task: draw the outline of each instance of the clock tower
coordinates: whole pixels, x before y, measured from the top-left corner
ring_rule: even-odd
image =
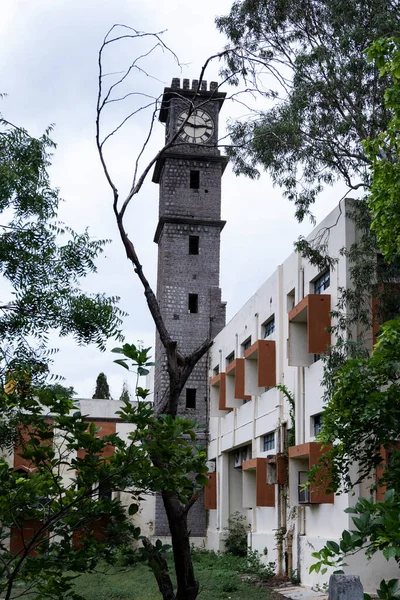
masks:
[[[225,304],[221,302],[221,291],[219,285],[220,253],[220,233],[225,223],[221,218],[221,179],[228,160],[217,148],[218,132],[218,116],[226,94],[219,92],[217,83],[211,82],[209,89],[205,80],[198,91],[198,81],[185,79],[174,78],[170,87],[165,87],[159,118],[166,126],[167,143],[183,124],[182,130],[172,146],[158,159],[152,180],[160,185],[159,202],[159,219],[154,240],[158,245],[157,297],[166,327],[184,355],[192,352],[206,340],[214,337],[225,326]],[[208,420],[208,357],[206,354],[196,365],[182,392],[179,402],[179,413],[196,420],[207,428]],[[168,375],[164,348],[157,334],[156,342],[154,400],[156,405],[162,402],[168,390]],[[192,536],[204,536],[206,532],[206,515],[201,498],[189,512],[189,527]],[[170,535],[161,497],[156,497],[155,535]],[[202,433],[196,442],[207,444],[207,433]]]

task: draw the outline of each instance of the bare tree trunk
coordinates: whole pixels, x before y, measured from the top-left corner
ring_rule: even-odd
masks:
[[[175,493],[169,492],[162,492],[163,501],[169,523],[174,559],[175,569],[177,580],[177,592],[174,600],[196,600],[199,589],[199,584],[195,577],[191,555],[189,531],[187,525],[188,510],[181,503]]]

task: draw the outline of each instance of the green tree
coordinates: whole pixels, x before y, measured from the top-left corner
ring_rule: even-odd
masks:
[[[111,399],[111,395],[106,375],[100,372],[96,380],[96,384],[95,391],[92,397],[94,399]]]
[[[183,418],[158,417],[146,399],[148,391],[140,387],[135,388],[137,402],[124,402],[119,414],[123,421],[132,425],[127,442],[115,434],[102,436],[94,423],[88,424],[71,399],[54,394],[48,387],[35,386],[35,375],[26,363],[21,379],[15,374],[13,393],[0,392],[0,411],[2,419],[18,423],[17,453],[29,466],[28,473],[11,469],[4,458],[0,458],[0,594],[7,600],[20,597],[22,588],[35,593],[36,598],[51,597],[79,599],[73,588],[73,581],[77,573],[93,571],[101,559],[114,564],[120,556],[146,561],[155,574],[160,589],[166,597],[173,598],[173,589],[164,555],[168,547],[143,539],[143,548],[134,551],[132,542],[139,539],[140,529],[127,519],[137,513],[139,499],[143,493],[160,491],[177,496],[185,506],[205,482],[205,448],[196,448],[191,442],[195,439],[194,422]],[[139,371],[146,370],[149,364],[148,349],[139,349],[126,343],[118,352],[130,360],[126,366]],[[128,510],[110,492],[130,492],[132,500]],[[21,540],[16,553],[10,554],[8,547],[10,531],[13,539]],[[34,522],[36,527],[24,528]]]
[[[323,188],[340,180],[353,195],[363,195],[370,185],[370,161],[363,147],[362,140],[375,137],[387,126],[390,114],[383,101],[388,77],[381,78],[375,64],[368,61],[364,51],[379,37],[393,34],[399,27],[398,3],[394,0],[351,0],[347,2],[308,0],[292,2],[277,0],[236,0],[229,15],[217,18],[217,28],[228,37],[231,51],[227,56],[226,75],[235,74],[237,83],[242,78],[250,88],[269,98],[271,107],[256,112],[244,121],[231,124],[233,146],[229,151],[235,171],[255,177],[259,176],[259,168],[264,168],[287,197],[295,203],[297,219],[302,220]]]
[[[400,529],[398,517],[400,509],[400,452],[397,440],[400,424],[400,371],[400,316],[382,325],[380,335],[371,356],[346,361],[336,372],[330,386],[320,439],[325,443],[333,445],[323,460],[329,468],[335,490],[351,490],[356,483],[369,477],[375,478],[377,484],[388,488],[383,501],[360,498],[355,507],[346,510],[353,515],[354,530],[343,531],[340,543],[330,542],[314,556],[317,560],[311,569],[318,571],[329,566],[342,567],[347,554],[363,549],[369,557],[380,551],[386,559],[393,558],[400,564]],[[389,75],[392,83],[385,94],[386,107],[393,115],[386,129],[373,139],[365,140],[364,147],[371,160],[371,191],[368,202],[372,215],[372,224],[385,259],[389,262],[396,260],[399,248],[398,213],[398,182],[400,147],[399,119],[400,115],[400,66],[399,39],[383,39],[373,43],[368,52],[369,60],[375,60],[383,76]],[[397,597],[399,580],[381,581],[378,593],[380,598],[389,599]],[[386,285],[398,295],[398,270],[396,277]],[[357,478],[349,471],[357,464]]]
[[[72,335],[78,343],[96,343],[102,350],[108,337],[120,337],[121,314],[116,305],[118,298],[108,298],[101,294],[90,295],[83,292],[79,282],[88,274],[96,271],[95,260],[103,251],[106,241],[91,239],[87,230],[79,234],[57,220],[60,199],[58,190],[51,187],[48,172],[51,154],[55,147],[50,137],[50,127],[40,138],[32,138],[25,129],[13,125],[4,118],[0,118],[0,213],[3,218],[0,228],[0,273],[6,284],[3,288],[0,310],[0,332],[3,354],[8,360],[2,364],[6,369],[11,368],[7,363],[13,360],[17,362],[35,354],[44,369],[46,361],[44,353],[49,329],[57,329],[60,336]],[[27,341],[28,337],[36,340],[37,344],[33,350]]]
[[[235,171],[256,178],[263,167],[296,207],[296,216],[300,221],[311,212],[313,203],[325,187],[339,181],[355,196],[365,200],[351,211],[361,237],[347,252],[350,267],[351,283],[348,289],[340,290],[339,302],[332,312],[337,342],[325,359],[324,380],[326,406],[321,441],[334,446],[325,459],[336,491],[351,489],[355,482],[349,467],[358,464],[358,481],[374,473],[382,461],[381,446],[390,451],[391,459],[380,478],[392,489],[381,503],[361,498],[353,510],[354,531],[344,531],[340,543],[330,542],[314,557],[318,560],[312,570],[343,565],[343,555],[363,549],[370,555],[378,551],[397,560],[400,554],[398,516],[399,504],[398,451],[394,441],[398,439],[398,320],[384,322],[399,315],[398,274],[399,238],[399,127],[400,85],[399,38],[379,39],[385,36],[398,36],[400,20],[397,1],[375,0],[342,2],[309,0],[289,3],[278,0],[235,1],[229,15],[217,19],[217,27],[227,35],[231,49],[225,70],[270,100],[270,108],[257,112],[245,122],[232,123],[231,130],[234,144],[230,151]],[[300,238],[296,248],[320,268],[334,264],[336,258],[327,256],[324,247],[330,231],[321,231],[311,243]],[[372,329],[371,295],[377,299],[382,333],[373,355],[369,356],[356,334]],[[398,592],[398,582],[383,582],[378,593],[381,598],[391,598]],[[384,260],[376,260],[377,247],[383,252]]]
[[[77,395],[77,394],[73,387],[72,386],[66,387],[59,383],[55,383],[53,384],[49,384],[46,386],[46,390],[47,389],[55,395],[70,399]]]
[[[124,380],[122,389],[120,397],[120,400],[126,402],[126,401],[130,401],[130,392],[129,388],[128,383]]]

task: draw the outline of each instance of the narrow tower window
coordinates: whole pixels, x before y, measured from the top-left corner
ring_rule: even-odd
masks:
[[[191,170],[190,173],[190,188],[193,189],[199,189],[200,185],[200,172],[196,170]]]
[[[192,255],[198,255],[199,253],[199,236],[189,236],[189,254]]]
[[[196,407],[196,389],[192,389],[188,388],[186,390],[186,408],[195,409]]]
[[[188,303],[188,309],[189,313],[198,313],[198,294],[189,294]]]

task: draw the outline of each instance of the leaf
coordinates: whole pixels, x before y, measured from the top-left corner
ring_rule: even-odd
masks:
[[[114,360],[113,362],[123,367],[129,371],[130,370],[128,365],[126,364],[125,359],[116,359],[118,360]]]
[[[138,504],[132,504],[129,506],[128,513],[130,516],[134,515],[138,512],[139,508]]]
[[[339,544],[333,541],[328,541],[326,545],[333,553],[338,554],[340,553],[340,549]]]
[[[137,369],[138,374],[141,376],[145,376],[149,374],[149,370],[144,368],[140,366]]]

